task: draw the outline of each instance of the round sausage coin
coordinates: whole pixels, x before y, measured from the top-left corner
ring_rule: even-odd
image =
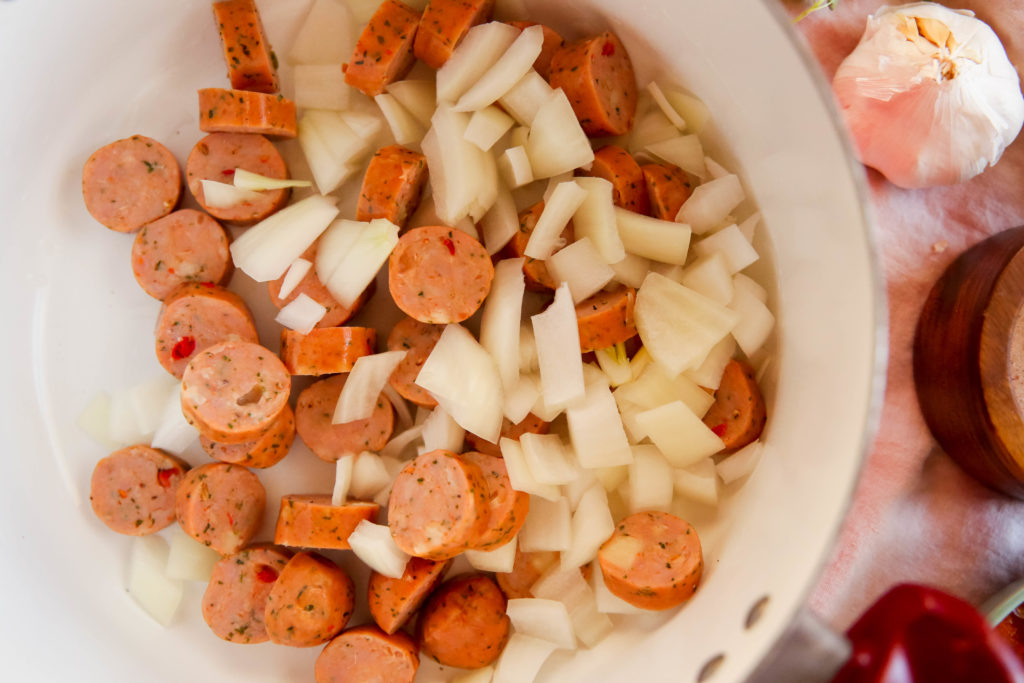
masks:
[[[292,555],[289,551],[265,545],[257,545],[242,550],[235,554],[223,558],[215,564],[206,590],[202,600],[202,615],[210,629],[221,639],[235,643],[249,644],[265,642],[269,639],[265,624],[266,603],[272,587]]]
[[[177,287],[188,282],[205,282],[223,285],[230,279],[233,269],[227,234],[217,222],[202,212],[191,209],[182,209],[146,225],[137,233],[132,249],[132,267],[136,280],[146,293],[162,301]]]
[[[236,552],[244,546],[255,536],[262,522],[267,493],[257,476],[244,467],[225,463],[210,463],[189,471],[177,489],[175,509],[178,521],[184,531],[201,543],[224,555]]]
[[[140,536],[156,532],[170,525],[175,520],[175,493],[188,467],[188,463],[142,444],[121,449],[100,460],[93,470],[90,489],[90,502],[95,515],[113,531],[128,535]]]
[[[268,596],[265,612],[265,621],[267,632],[272,642],[295,647],[309,647],[326,643],[344,628],[352,614],[355,598],[353,582],[343,569],[318,553],[302,552],[294,556],[281,571]]]

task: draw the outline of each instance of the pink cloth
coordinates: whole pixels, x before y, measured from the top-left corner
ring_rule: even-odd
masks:
[[[960,185],[912,191],[897,188],[872,169],[868,173],[889,303],[890,347],[887,386],[880,430],[867,462],[833,557],[811,598],[811,608],[835,628],[844,629],[891,585],[908,580],[933,585],[977,604],[1024,574],[1024,504],[990,490],[966,475],[936,444],[925,425],[917,401],[912,375],[912,342],[918,316],[930,288],[950,262],[969,246],[1000,230],[1024,224],[1024,133],[1009,148],[997,165],[973,180]],[[817,11],[798,24],[829,79],[860,39],[867,15],[886,3],[876,0],[839,0],[835,11]],[[945,0],[941,3],[957,9],[971,9],[996,31],[1019,72],[1024,68],[1024,4],[1019,0]],[[796,15],[802,4],[788,0],[786,9]]]

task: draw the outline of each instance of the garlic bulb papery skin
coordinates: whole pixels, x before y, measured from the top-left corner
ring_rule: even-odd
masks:
[[[1024,125],[1024,103],[1018,75],[996,33],[970,11],[950,9],[933,3],[920,2],[896,7],[884,7],[868,18],[865,33],[858,45],[839,67],[832,84],[862,162],[880,171],[893,183],[906,189],[965,182],[996,162]]]

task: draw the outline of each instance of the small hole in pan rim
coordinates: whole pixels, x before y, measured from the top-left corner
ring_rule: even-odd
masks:
[[[701,668],[696,678],[696,683],[703,683],[711,678],[725,661],[725,653],[718,653],[710,658]]]
[[[762,617],[771,597],[765,594],[755,601],[750,608],[745,619],[744,624],[745,629],[751,629]]]

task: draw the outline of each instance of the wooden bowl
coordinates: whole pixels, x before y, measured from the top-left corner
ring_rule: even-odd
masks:
[[[1000,232],[966,251],[948,267],[931,291],[919,319],[914,342],[914,377],[918,397],[927,425],[941,446],[963,469],[989,487],[1024,501],[1024,316],[1024,226]]]

